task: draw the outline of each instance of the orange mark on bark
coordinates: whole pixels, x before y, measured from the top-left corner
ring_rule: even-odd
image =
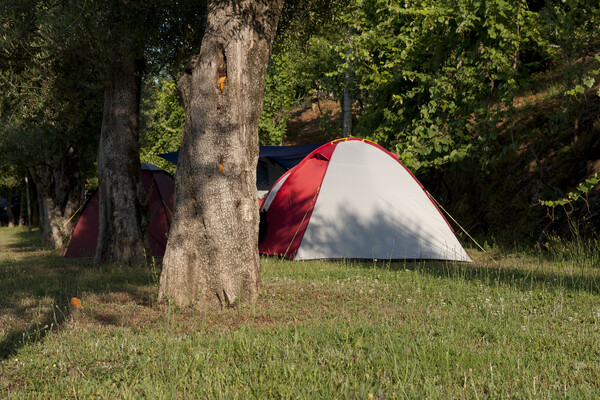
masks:
[[[226,76],[222,76],[218,81],[218,85],[220,89],[220,90],[222,93],[224,89],[224,85],[226,80]]]

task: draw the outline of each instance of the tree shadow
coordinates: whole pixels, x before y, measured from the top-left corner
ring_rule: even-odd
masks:
[[[67,301],[62,298],[55,298],[53,301],[53,307],[39,319],[35,322],[30,324],[27,328],[14,330],[10,331],[0,343],[0,361],[8,359],[15,355],[22,347],[29,343],[33,343],[41,341],[49,332],[61,329],[64,323],[70,314],[70,308]]]
[[[34,251],[43,248],[41,244],[41,232],[38,230],[34,230],[30,232],[26,230],[19,230],[14,234],[19,240],[13,243],[4,244],[3,247],[13,252],[20,252],[18,253]]]
[[[468,258],[463,256],[463,249],[442,218],[432,219],[426,211],[431,211],[431,204],[426,205],[425,211],[418,209],[409,211],[397,208],[389,200],[385,199],[378,203],[367,213],[354,206],[347,205],[332,213],[325,210],[313,211],[309,225],[304,233],[297,255],[305,254],[310,257],[322,258],[332,255],[341,258],[400,260],[411,259],[440,259],[459,260]]]
[[[66,259],[58,255],[48,252],[15,259],[0,258],[0,325],[7,320],[12,323],[4,325],[6,331],[0,338],[0,361],[8,359],[16,354],[25,345],[42,341],[49,332],[63,329],[73,310],[69,302],[71,298],[93,294],[126,293],[126,301],[148,307],[153,303],[152,295],[148,289],[155,279],[156,272],[149,269],[127,267],[93,266],[91,259]],[[16,236],[20,239],[15,248],[32,249],[39,249],[40,237],[34,233],[20,232]],[[99,313],[93,317],[101,324],[116,324],[110,316],[105,318]]]
[[[309,234],[304,233],[302,246],[307,243],[316,259],[327,252],[338,253],[338,257],[332,259],[347,260],[358,267],[388,269],[397,271],[410,270],[444,279],[459,279],[477,282],[489,286],[501,285],[525,291],[543,288],[553,290],[582,291],[596,295],[600,294],[600,256],[592,254],[583,260],[569,259],[562,261],[555,261],[541,254],[527,254],[518,250],[502,249],[503,255],[498,255],[500,261],[496,261],[487,254],[473,252],[474,263],[467,262],[435,260],[437,253],[454,259],[456,249],[448,245],[452,241],[431,238],[432,230],[425,234],[418,219],[390,218],[389,208],[376,209],[368,218],[362,218],[345,209],[337,211],[334,218],[316,216],[324,220],[310,221],[318,227]],[[440,252],[428,253],[427,249],[440,248]],[[519,258],[511,258],[508,254],[515,254]],[[360,254],[354,259],[350,254]],[[396,222],[402,219],[402,225]],[[379,258],[371,254],[380,254]]]
[[[364,268],[376,268],[397,271],[406,270],[420,273],[443,279],[459,279],[476,282],[488,286],[500,286],[509,287],[524,291],[544,289],[551,290],[564,290],[576,292],[581,291],[595,295],[600,295],[600,265],[583,269],[576,273],[549,271],[545,268],[552,262],[531,256],[530,267],[505,265],[507,261],[494,262],[490,261],[480,261],[476,260],[472,263],[445,261],[417,260],[372,261],[358,260],[354,261],[355,265]]]

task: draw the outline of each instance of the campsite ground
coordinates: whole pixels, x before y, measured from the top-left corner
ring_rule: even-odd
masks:
[[[552,255],[494,248],[485,253],[468,249],[475,262],[469,265],[439,262],[290,262],[269,258],[263,260],[263,288],[257,303],[226,310],[178,309],[156,303],[160,264],[148,269],[92,266],[91,260],[68,260],[51,251],[40,249],[40,234],[19,228],[0,228],[0,392],[4,398],[463,398],[597,398],[600,394],[600,290],[599,243],[589,248],[555,246]],[[68,305],[70,297],[78,297],[84,307],[75,310]]]

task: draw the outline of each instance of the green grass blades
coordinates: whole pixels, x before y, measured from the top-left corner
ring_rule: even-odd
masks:
[[[92,266],[91,260],[67,260],[52,252],[40,249],[38,233],[4,228],[0,230],[0,392],[3,398],[158,398],[163,399],[218,398],[324,398],[391,399],[420,398],[597,398],[600,394],[600,269],[596,261],[580,264],[581,257],[544,257],[524,252],[494,254],[495,263],[488,255],[471,250],[474,264],[410,261],[405,262],[339,261],[292,262],[271,258],[263,258],[263,288],[256,304],[241,303],[237,309],[209,310],[202,307],[179,308],[156,304],[160,264],[148,269]],[[83,307],[75,310],[68,305],[70,297],[80,298]]]

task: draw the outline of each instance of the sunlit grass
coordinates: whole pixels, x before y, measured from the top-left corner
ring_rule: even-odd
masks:
[[[344,260],[337,262],[292,262],[271,258],[263,259],[263,287],[258,302],[227,310],[181,309],[156,304],[157,271],[114,267],[95,268],[89,260],[70,261],[36,247],[36,237],[19,230],[0,230],[0,279],[9,282],[0,288],[0,392],[11,398],[385,398],[596,398],[600,393],[600,298],[598,253],[587,255],[587,263],[576,257],[539,256],[531,252],[497,252],[491,255],[470,250],[474,264],[410,261],[397,263]],[[69,310],[68,298],[75,295],[82,299],[83,309]]]

